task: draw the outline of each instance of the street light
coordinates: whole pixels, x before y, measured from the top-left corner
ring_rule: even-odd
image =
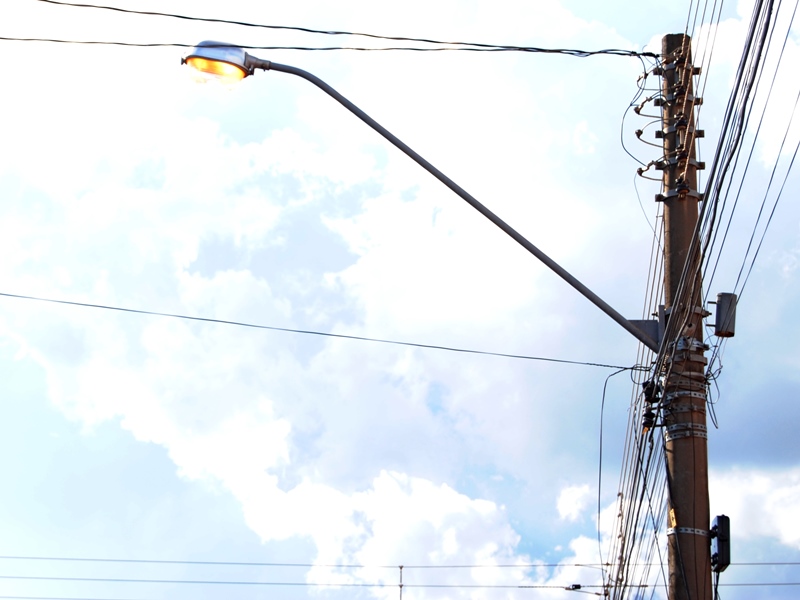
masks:
[[[230,44],[214,41],[203,41],[191,50],[182,60],[182,64],[186,64],[210,76],[229,82],[235,82],[255,73],[256,69],[278,71],[298,76],[314,84],[336,100],[351,112],[425,169],[527,250],[651,350],[658,353],[659,347],[658,323],[654,321],[628,320],[519,233],[412,149],[329,85],[314,75],[298,68],[261,59],[248,54],[244,49]]]

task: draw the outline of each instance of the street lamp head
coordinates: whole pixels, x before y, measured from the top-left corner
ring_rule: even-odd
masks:
[[[227,83],[237,82],[249,75],[253,74],[256,68],[269,69],[269,61],[258,59],[250,55],[241,48],[233,45],[222,42],[207,40],[200,43],[189,51],[181,60],[182,64],[186,64],[203,73]]]

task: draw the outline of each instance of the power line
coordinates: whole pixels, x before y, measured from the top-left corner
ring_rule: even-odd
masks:
[[[113,558],[85,557],[46,556],[0,555],[0,560],[30,561],[73,562],[106,563],[183,565],[206,566],[238,566],[253,567],[342,568],[363,569],[368,568],[397,569],[400,565],[350,564],[340,563],[334,564],[244,561],[215,561]],[[608,567],[610,563],[556,563],[532,562],[531,563],[471,564],[403,564],[403,569],[461,569],[484,568],[551,568],[564,567],[597,568]],[[800,566],[800,561],[765,561],[763,562],[730,562],[731,566]],[[659,562],[637,563],[637,566],[658,566]]]
[[[408,46],[404,47],[375,47],[333,46],[319,47],[278,45],[274,46],[252,45],[243,45],[237,44],[235,47],[250,50],[334,51],[338,50],[359,51],[400,51],[423,52],[450,52],[457,51],[480,52],[519,52],[567,55],[582,58],[598,55],[610,55],[632,57],[645,56],[645,53],[638,53],[631,51],[608,49],[604,50],[592,51],[569,49],[555,49],[535,47],[525,47],[505,46],[445,47],[425,48]],[[53,38],[38,38],[0,37],[0,41],[52,43],[62,44],[116,46],[140,48],[160,48],[164,47],[185,48],[194,48],[196,43],[162,42],[144,43],[101,40],[77,40]]]
[[[107,598],[93,597],[39,596],[4,595],[0,595],[0,599],[5,600],[146,600],[139,598],[135,599],[131,598]],[[779,586],[784,585],[795,586],[800,585],[800,582],[796,583],[766,583],[720,584],[720,587],[759,586]],[[552,586],[556,589],[564,589],[568,591],[578,591],[582,588],[573,588],[569,587],[565,588],[561,586]],[[414,586],[404,584],[404,587],[416,587]]]
[[[609,380],[616,375],[623,371],[619,370],[609,375],[604,382],[601,400],[600,411],[599,442],[598,443],[599,447],[598,458],[598,480],[597,503],[597,532],[598,554],[602,565],[603,555],[601,529],[601,511],[602,481],[603,449],[604,449],[603,439],[604,427],[604,417],[607,389]],[[605,569],[603,565],[602,570],[602,580],[606,581]]]
[[[726,243],[733,224],[737,206],[745,185],[750,183],[748,171],[766,117],[773,117],[784,110],[775,104],[773,93],[779,74],[790,67],[784,60],[784,56],[798,9],[798,2],[795,2],[778,55],[775,60],[763,65],[752,65],[751,70],[759,70],[755,88],[759,93],[761,79],[769,67],[772,75],[765,97],[746,108],[748,112],[744,129],[758,106],[758,126],[748,141],[750,146],[746,162],[743,168],[733,172],[727,186],[728,193],[738,178],[738,185],[730,211],[726,213],[726,201],[723,199],[719,220],[727,220],[721,240],[717,242],[718,228],[710,239],[710,251],[706,253],[704,271],[712,271],[706,291],[706,299],[721,262],[724,248],[728,254]],[[782,162],[783,150],[795,118],[800,94],[799,92],[789,116],[783,138],[776,156],[752,229],[732,291],[737,294],[741,303],[744,291],[777,208],[789,176],[792,170],[800,143],[786,168]],[[766,45],[766,52],[770,51],[777,24],[787,20],[778,17],[781,7],[779,2],[769,33]],[[708,364],[709,372],[715,368],[727,343],[723,341],[714,346],[714,350]],[[779,165],[785,169],[783,181],[773,199],[770,210],[768,204],[768,199],[775,183]],[[754,243],[759,229],[761,234],[754,248]],[[762,217],[768,212],[766,222],[762,224]],[[746,196],[754,195],[751,190]]]
[[[341,568],[364,569],[368,568],[385,569],[398,569],[399,565],[336,564],[269,562],[214,561],[146,559],[106,558],[88,557],[21,556],[17,555],[2,555],[1,560],[64,562],[113,563],[132,564],[153,564],[176,565],[209,566],[228,566],[302,568]],[[442,564],[402,565],[403,569],[435,569],[512,568],[526,569],[566,567],[597,568],[604,566],[599,563],[551,563],[537,562],[535,563],[505,564]]]
[[[424,51],[441,50],[506,51],[511,51],[566,54],[578,57],[586,57],[600,54],[633,57],[643,57],[658,58],[658,55],[648,52],[640,52],[617,49],[610,49],[591,51],[568,49],[551,49],[512,45],[500,45],[476,42],[462,42],[458,41],[448,42],[432,39],[401,36],[389,36],[367,33],[336,30],[322,30],[297,26],[274,25],[224,19],[201,17],[152,11],[142,11],[102,5],[66,2],[55,0],[35,0],[48,4],[79,8],[104,10],[127,14],[170,18],[184,20],[233,25],[254,28],[295,31],[305,33],[334,36],[354,36],[380,40],[412,42],[448,46],[458,46],[462,48],[441,48],[437,49],[411,48],[346,48],[342,47],[330,48],[273,47],[239,46],[248,49],[330,50],[335,49],[366,50],[420,50]],[[57,41],[55,40],[38,40],[42,41]]]
[[[0,580],[82,582],[103,583],[169,584],[176,585],[220,585],[274,587],[361,588],[396,588],[399,584],[378,582],[373,583],[363,582],[303,582],[281,581],[225,580],[158,579],[70,577],[60,576],[30,576],[0,575]],[[403,588],[434,589],[565,589],[563,585],[545,584],[449,584],[425,583],[411,584],[403,583]],[[800,582],[735,582],[737,583],[720,584],[720,587],[747,587],[800,586]],[[566,589],[578,590],[583,589],[606,589],[604,584],[575,584]],[[627,584],[627,588],[642,589],[655,587],[647,584]],[[18,596],[0,596],[0,598],[26,598]]]
[[[488,356],[576,365],[625,370],[637,370],[641,368],[637,366],[629,367],[599,363],[504,353],[460,348],[447,346],[417,343],[360,336],[289,328],[256,324],[238,321],[192,316],[174,313],[168,313],[107,305],[95,304],[0,292],[0,296],[10,298],[113,311],[186,320],[282,332],[361,341],[396,345],[419,348]]]
[[[111,583],[171,584],[176,585],[218,585],[284,587],[307,587],[330,588],[336,587],[349,588],[396,588],[399,584],[377,582],[373,583],[363,582],[303,582],[232,580],[196,580],[162,579],[113,578],[72,577],[60,576],[32,576],[0,575],[0,580],[45,581]],[[533,584],[439,584],[429,583],[411,584],[403,583],[402,588],[439,589],[564,589],[563,585]],[[604,589],[602,584],[588,585],[576,585],[573,589],[592,588]]]

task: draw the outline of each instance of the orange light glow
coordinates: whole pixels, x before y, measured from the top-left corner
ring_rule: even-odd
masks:
[[[190,66],[199,71],[213,76],[226,83],[230,83],[237,82],[244,78],[247,74],[243,69],[230,63],[206,59],[199,57],[189,57],[186,61]]]

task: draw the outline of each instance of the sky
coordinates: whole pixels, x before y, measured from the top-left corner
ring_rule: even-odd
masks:
[[[609,516],[615,509],[632,386],[630,371],[608,376],[637,361],[637,341],[426,172],[308,82],[282,72],[260,72],[234,86],[198,82],[180,60],[186,49],[2,41],[6,70],[0,150],[0,341],[0,596],[95,598],[398,598],[401,574],[405,586],[403,598],[565,598],[577,593],[559,588],[600,584],[599,562],[614,534]],[[310,71],[328,82],[495,212],[629,319],[643,318],[659,183],[636,178],[637,163],[622,146],[644,162],[660,157],[658,148],[636,141],[635,130],[654,143],[652,120],[627,112],[643,67],[638,58],[517,53],[258,50],[254,55]],[[800,562],[800,446],[794,437],[799,415],[800,210],[797,172],[791,174],[739,303],[736,336],[724,344],[712,392],[719,426],[709,431],[711,513],[731,516],[734,563]],[[686,30],[688,3],[501,0],[375,3],[353,0],[282,3],[116,0],[113,6],[273,25],[536,47],[660,51],[661,36]],[[5,0],[0,9],[0,37],[190,44],[206,39],[256,46],[375,46],[377,40],[142,16],[28,0]],[[748,170],[748,183],[707,293],[733,292],[765,186],[778,159],[785,165],[800,137],[796,124],[780,146],[799,83],[779,77]],[[743,0],[724,5],[704,94],[700,156],[711,162],[753,3]],[[568,364],[254,328],[38,301],[14,295],[190,316],[289,329],[605,365]],[[738,564],[722,573],[721,583],[800,582],[798,566]],[[722,598],[792,598],[797,587],[721,587]],[[786,41],[787,62],[797,64],[800,42],[796,25]]]

